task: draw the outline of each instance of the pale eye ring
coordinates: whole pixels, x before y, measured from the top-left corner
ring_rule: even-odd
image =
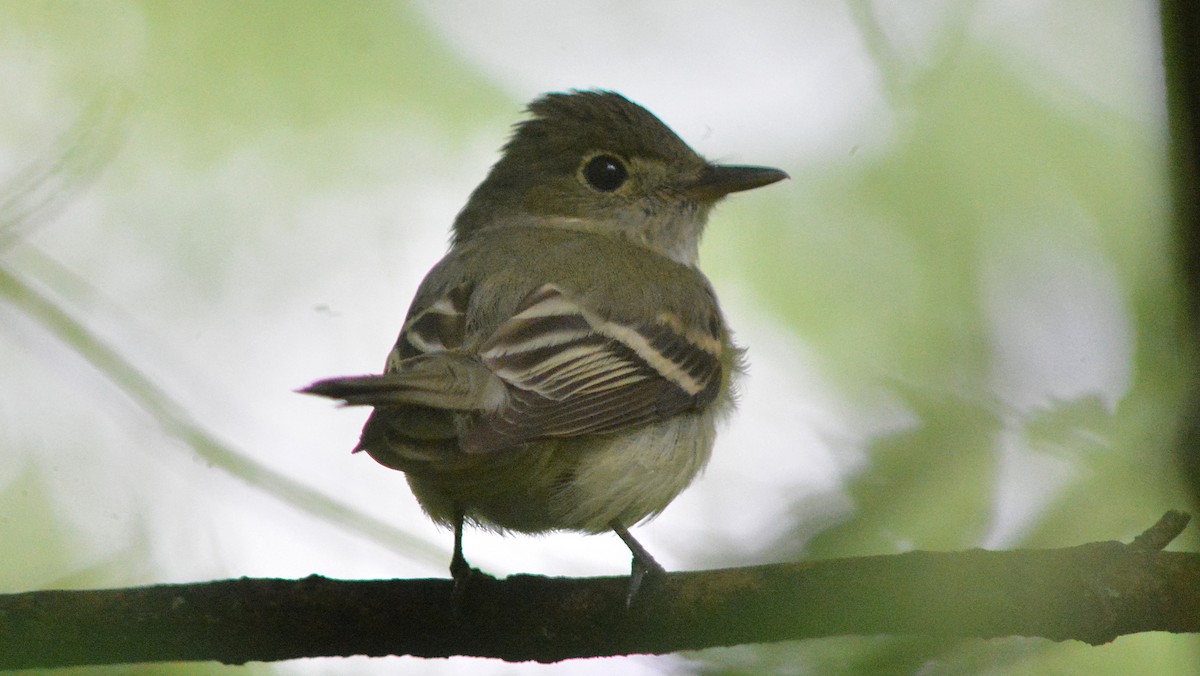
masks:
[[[613,192],[622,186],[628,178],[628,171],[621,160],[611,155],[601,154],[590,159],[583,168],[582,173],[589,185],[601,192]]]

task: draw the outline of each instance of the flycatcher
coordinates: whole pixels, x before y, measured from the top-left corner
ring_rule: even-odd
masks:
[[[699,155],[650,112],[611,91],[550,93],[532,102],[496,164],[455,219],[450,252],[425,276],[382,374],[320,380],[302,391],[374,408],[356,446],[383,465],[404,472],[416,498],[433,521],[455,529],[455,544],[450,569],[457,584],[472,572],[462,553],[463,522],[499,531],[615,531],[633,552],[632,598],[644,575],[665,572],[626,529],[660,513],[697,475],[710,458],[717,420],[733,408],[732,386],[740,370],[741,350],[733,343],[711,285],[697,267],[699,241],[711,208],[727,194],[775,183],[788,175],[774,168],[712,164]]]

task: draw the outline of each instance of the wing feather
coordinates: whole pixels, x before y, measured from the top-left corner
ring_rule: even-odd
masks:
[[[547,284],[532,293],[480,348],[481,361],[509,387],[509,402],[499,410],[482,416],[464,435],[462,446],[469,452],[500,450],[533,439],[605,433],[660,420],[690,409],[700,409],[715,397],[722,375],[720,321],[707,323],[699,332],[685,330],[677,316],[663,314],[653,323],[630,325],[602,319],[554,285]]]

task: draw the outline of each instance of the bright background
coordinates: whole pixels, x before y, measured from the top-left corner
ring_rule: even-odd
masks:
[[[542,92],[584,86],[616,89],[655,112],[706,157],[782,167],[793,180],[732,198],[715,213],[701,256],[752,365],[739,411],[724,431],[709,471],[659,519],[634,531],[668,568],[685,569],[931,548],[1058,546],[1132,537],[1170,508],[1190,508],[1173,459],[1176,425],[1191,363],[1178,301],[1167,200],[1164,95],[1154,4],[1081,0],[744,2],[707,10],[689,2],[347,3],[303,2],[10,2],[0,2],[0,591],[121,586],[245,576],[444,577],[451,537],[424,519],[400,476],[350,452],[365,414],[291,392],[319,377],[378,371],[422,275],[444,253],[450,221],[491,164],[525,102]],[[893,638],[846,638],[536,667],[481,660],[310,660],[246,669],[287,673],[495,672],[640,673],[1194,673],[1200,646],[1195,638],[1145,634],[1097,648],[1025,638],[943,645]],[[467,558],[492,573],[624,574],[629,554],[615,536],[500,537],[468,531]],[[137,673],[223,673],[234,668],[145,666]]]

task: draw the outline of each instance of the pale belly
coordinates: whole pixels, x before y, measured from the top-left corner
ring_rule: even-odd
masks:
[[[537,441],[517,450],[471,456],[458,455],[453,462],[406,469],[409,483],[422,507],[435,521],[453,527],[460,509],[468,521],[489,529],[535,533],[556,530],[603,532],[616,523],[629,526],[659,514],[696,476],[709,460],[715,434],[715,415],[708,413],[681,416],[631,432],[577,438],[566,441]]]

